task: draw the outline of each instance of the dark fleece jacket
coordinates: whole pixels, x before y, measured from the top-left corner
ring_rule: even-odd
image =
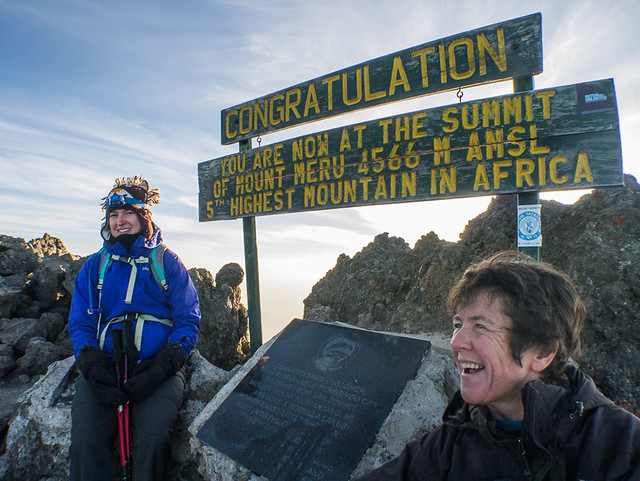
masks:
[[[431,433],[407,445],[400,456],[360,479],[360,481],[521,481],[612,481],[617,480],[640,481],[640,419],[614,404],[601,393],[590,378],[573,367],[567,371],[569,389],[539,381],[529,382],[522,391],[525,415],[521,432],[511,433],[499,429],[486,407],[469,405],[462,400],[458,391],[443,415],[443,424]]]

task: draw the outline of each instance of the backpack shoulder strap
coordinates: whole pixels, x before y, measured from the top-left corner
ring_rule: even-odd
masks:
[[[97,288],[99,292],[102,290],[104,279],[105,274],[110,265],[112,261],[111,255],[104,247],[99,251],[100,257],[100,263],[98,273],[98,277]]]
[[[149,256],[149,266],[154,277],[165,293],[168,291],[168,284],[166,277],[164,266],[164,254],[166,249],[166,245],[161,244],[151,249]]]

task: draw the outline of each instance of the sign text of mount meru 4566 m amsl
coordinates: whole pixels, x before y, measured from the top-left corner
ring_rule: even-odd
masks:
[[[308,122],[378,105],[473,85],[538,74],[542,71],[541,15],[536,13],[413,47],[347,68],[223,110],[221,114],[221,143],[225,145]]]
[[[606,79],[587,83],[524,92],[403,114],[312,134],[203,162],[198,165],[200,189],[199,197],[200,221],[367,205],[534,191],[581,189],[623,184],[617,108],[613,80]]]

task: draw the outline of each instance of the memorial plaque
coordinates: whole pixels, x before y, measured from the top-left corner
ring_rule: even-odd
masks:
[[[273,481],[341,481],[347,479],[366,451],[409,380],[413,379],[422,360],[430,348],[428,341],[297,319],[287,326],[258,362],[241,381],[202,427],[196,436],[252,471]]]

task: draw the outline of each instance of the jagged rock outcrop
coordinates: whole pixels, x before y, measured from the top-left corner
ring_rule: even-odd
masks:
[[[200,307],[203,314],[197,347],[205,358],[217,366],[228,370],[245,361],[250,353],[250,346],[247,333],[248,319],[248,312],[241,302],[241,291],[240,286],[244,277],[244,271],[238,263],[229,263],[222,267],[215,278],[215,284],[210,272],[203,269],[190,269],[190,274],[199,293]]]
[[[624,188],[600,188],[584,196],[572,206],[550,201],[542,201],[542,232],[544,237],[541,258],[567,273],[578,285],[588,309],[588,317],[583,333],[583,353],[580,364],[610,398],[637,413],[640,409],[640,336],[637,326],[640,314],[640,188],[635,178],[626,175]],[[451,320],[443,305],[451,287],[462,273],[472,262],[503,250],[514,249],[516,245],[516,196],[508,195],[495,197],[486,211],[469,222],[457,243],[440,240],[433,231],[419,239],[412,250],[404,240],[381,234],[352,258],[342,254],[333,269],[315,285],[306,300],[304,318],[324,321],[331,320],[353,324],[366,328],[409,333],[431,332],[450,333]]]

